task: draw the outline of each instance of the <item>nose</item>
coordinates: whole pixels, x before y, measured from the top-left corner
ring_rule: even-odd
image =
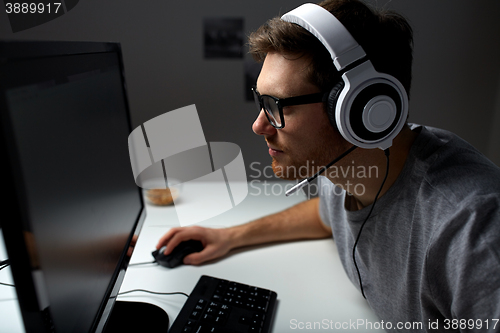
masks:
[[[276,133],[276,128],[271,125],[266,116],[264,111],[262,110],[261,110],[257,118],[254,122],[252,128],[253,131],[258,135],[270,136]]]

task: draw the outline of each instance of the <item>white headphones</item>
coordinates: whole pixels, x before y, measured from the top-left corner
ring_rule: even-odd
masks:
[[[408,113],[408,97],[405,88],[396,78],[390,75],[377,72],[370,61],[366,59],[366,53],[337,18],[321,6],[307,3],[283,15],[281,19],[301,26],[317,37],[330,53],[336,68],[342,75],[342,81],[333,87],[328,97],[327,108],[331,123],[336,125],[343,137],[349,142],[361,148],[379,148],[384,150],[390,147],[394,138],[401,130],[405,123]]]

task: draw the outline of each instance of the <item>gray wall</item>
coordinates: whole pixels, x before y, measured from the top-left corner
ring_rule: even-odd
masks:
[[[129,96],[134,126],[165,112],[191,104],[196,104],[207,141],[230,141],[241,146],[246,164],[258,161],[263,167],[271,161],[264,140],[252,133],[251,126],[257,114],[254,104],[244,100],[244,59],[220,60],[208,60],[203,57],[202,20],[207,17],[244,17],[246,34],[263,24],[270,17],[281,14],[304,2],[296,0],[280,1],[253,0],[181,1],[82,0],[75,8],[58,19],[22,32],[12,33],[5,13],[0,10],[0,39],[37,40],[75,40],[120,41],[123,48]],[[414,28],[415,46],[414,78],[410,108],[410,121],[448,129],[460,135],[500,165],[500,35],[500,0],[445,0],[441,1],[373,0],[374,4],[396,9],[407,17]],[[246,169],[249,176],[255,176],[251,169]]]

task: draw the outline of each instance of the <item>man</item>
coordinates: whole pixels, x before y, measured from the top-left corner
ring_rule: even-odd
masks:
[[[453,134],[438,129],[406,124],[392,141],[389,160],[381,149],[356,149],[335,165],[339,169],[355,166],[380,170],[375,176],[326,171],[319,181],[320,197],[302,203],[285,211],[236,227],[216,230],[199,227],[174,228],[161,238],[157,247],[167,245],[167,254],[180,242],[189,239],[201,240],[205,246],[204,251],[186,256],[184,263],[196,265],[222,256],[235,248],[268,242],[333,237],[347,274],[355,286],[360,290],[380,319],[386,322],[422,322],[424,330],[500,329],[500,325],[485,327],[500,316],[500,170],[471,146]],[[313,175],[318,169],[350,149],[352,145],[339,131],[335,122],[327,115],[325,103],[318,101],[306,104],[286,106],[282,108],[284,127],[278,125],[262,99],[265,94],[277,99],[327,92],[341,80],[328,52],[317,38],[298,25],[275,17],[250,36],[250,51],[264,63],[254,92],[261,110],[253,126],[254,133],[265,137],[275,174],[286,179]],[[405,19],[393,12],[375,12],[357,0],[329,0],[320,4],[338,19],[365,51],[376,70],[396,77],[409,93],[411,78],[412,48],[412,31]],[[309,165],[308,175],[299,175],[292,171]]]

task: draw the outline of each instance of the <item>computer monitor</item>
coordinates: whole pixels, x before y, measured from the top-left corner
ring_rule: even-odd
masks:
[[[3,41],[0,45],[0,102],[1,118],[0,135],[3,165],[8,169],[3,172],[2,227],[24,325],[27,332],[102,332],[111,311],[127,267],[133,243],[145,218],[145,211],[141,191],[135,184],[130,164],[127,140],[131,129],[120,44],[114,43],[71,42],[25,42]]]

